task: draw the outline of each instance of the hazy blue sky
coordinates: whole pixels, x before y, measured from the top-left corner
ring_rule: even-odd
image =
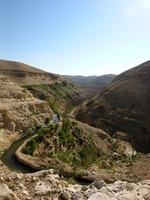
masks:
[[[48,71],[63,74],[68,74],[99,75],[109,73],[119,73],[138,64],[150,59],[150,0],[0,0],[0,58],[2,59],[15,60],[36,66]]]

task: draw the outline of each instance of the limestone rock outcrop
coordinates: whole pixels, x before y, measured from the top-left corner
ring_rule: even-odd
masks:
[[[0,128],[12,132],[19,132],[21,133],[28,130],[29,128],[33,128],[38,125],[43,125],[45,124],[45,120],[49,119],[50,120],[52,119],[53,113],[45,101],[42,101],[35,98],[33,96],[29,91],[25,89],[20,87],[12,82],[6,77],[2,75],[0,75],[0,124]]]
[[[0,199],[31,200],[31,199],[42,200],[40,199],[47,200],[105,200],[149,200],[150,194],[150,180],[146,180],[141,182],[135,183],[130,183],[122,181],[118,181],[112,184],[106,184],[101,180],[96,182],[102,183],[95,186],[95,183],[87,186],[77,185],[79,184],[72,185],[65,181],[61,179],[58,175],[53,172],[55,171],[51,169],[49,170],[45,170],[34,173],[28,174],[23,174],[21,173],[0,171]]]

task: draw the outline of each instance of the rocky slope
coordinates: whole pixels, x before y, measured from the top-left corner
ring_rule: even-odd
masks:
[[[20,133],[25,134],[28,129],[29,128],[33,128],[39,125],[43,125],[45,124],[45,120],[52,119],[52,115],[53,115],[51,110],[48,106],[46,102],[37,99],[33,97],[33,96],[30,92],[25,89],[20,87],[12,82],[6,77],[2,75],[0,75],[0,124],[1,132],[0,130],[1,135],[0,148],[2,150],[8,142],[5,137],[9,136],[8,137],[11,142],[11,137],[13,138],[14,137],[16,133]]]
[[[51,105],[56,111],[56,109],[60,112],[69,112],[74,106],[78,105],[86,99],[88,95],[87,91],[85,91],[79,87],[74,85],[68,80],[59,75],[54,74],[46,72],[28,65],[22,63],[11,61],[0,60],[0,74],[1,74],[9,78],[11,81],[19,86],[25,87],[27,89],[37,98],[41,100],[44,100],[49,101],[49,105]]]
[[[131,183],[118,181],[113,184],[107,185],[99,176],[91,185],[87,186],[82,186],[77,184],[73,185],[69,184],[64,180],[60,179],[59,175],[55,174],[53,170],[41,171],[36,173],[26,174],[16,173],[12,173],[0,172],[0,199],[5,200],[3,199],[18,200],[33,200],[31,199],[40,200],[99,200],[103,199],[108,200],[150,200],[150,181],[146,181],[135,183]]]
[[[50,169],[30,174],[24,174],[16,172],[12,172],[8,169],[0,162],[0,199],[21,200],[29,200],[33,199],[42,200],[54,199],[67,200],[99,200],[103,199],[134,200],[150,200],[150,181],[142,181],[150,178],[150,172],[149,155],[137,154],[131,144],[123,140],[127,140],[138,147],[142,144],[148,144],[149,116],[149,89],[150,63],[148,62],[124,73],[117,77],[106,89],[101,92],[101,96],[97,96],[89,103],[85,103],[79,111],[77,116],[81,121],[85,121],[95,126],[100,127],[107,131],[110,135],[100,129],[91,127],[86,124],[70,118],[68,122],[60,119],[59,123],[54,125],[47,123],[52,119],[53,113],[50,107],[57,111],[55,103],[59,103],[64,108],[68,99],[73,98],[68,104],[69,106],[78,95],[76,88],[69,82],[65,81],[55,75],[54,79],[44,72],[28,66],[15,63],[1,61],[3,67],[0,74],[0,152],[7,148],[13,141],[22,136],[28,129],[36,127],[41,127],[37,133],[36,138],[31,138],[22,145],[18,150],[25,162],[34,165],[39,164],[38,169]],[[84,181],[92,183],[87,186],[78,184],[72,185],[67,182]],[[65,98],[67,96],[63,104],[60,100]],[[137,132],[136,138],[131,136]],[[63,181],[65,175],[68,181]],[[107,185],[104,181],[112,183]],[[10,66],[12,71],[10,76]],[[19,84],[24,86],[20,88]],[[44,100],[53,100],[48,102]],[[51,168],[55,168],[55,172]],[[128,183],[132,181],[136,183]]]
[[[150,151],[150,133],[149,135],[150,127],[149,121],[150,119],[150,86],[149,88],[150,82],[150,62],[146,62],[136,67],[121,74],[114,79],[111,84],[96,97],[88,103],[83,105],[78,113],[77,112],[76,118],[84,122],[86,122],[94,126],[99,127],[110,133],[112,135],[117,137],[121,137],[135,145],[136,148],[141,151]],[[119,133],[119,131],[122,132],[124,133]]]
[[[136,152],[130,143],[127,142],[120,139],[116,139],[112,138],[105,132],[100,129],[95,128],[91,127],[86,124],[70,119],[70,122],[60,122],[55,126],[51,124],[46,128],[42,128],[36,132],[37,134],[33,137],[24,142],[15,153],[19,161],[35,169],[39,170],[53,168],[55,169],[57,173],[69,178],[75,181],[77,180],[81,182],[91,182],[96,179],[99,175],[108,183],[110,183],[119,180],[133,182],[141,181],[146,179],[150,179],[150,173],[149,154],[145,155],[137,153]]]
[[[93,128],[82,123],[72,120],[68,120],[66,119],[61,122],[55,126],[52,124],[46,128],[42,128],[41,130],[37,131],[37,135],[27,141],[16,151],[16,155],[18,159],[35,169],[48,169],[51,167],[55,169],[58,173],[63,175],[66,177],[71,177],[76,179],[82,179],[90,168],[90,167],[98,158],[104,154],[111,155],[111,150],[110,148],[111,144],[111,140],[109,136],[103,131],[99,129]],[[90,176],[90,170],[88,174]]]
[[[75,107],[88,98],[86,92],[82,89],[65,80],[62,81],[58,83],[59,82],[57,82],[50,84],[44,84],[28,85],[24,87],[29,90],[35,97],[41,100],[49,101],[48,102],[50,107],[57,113],[62,113],[60,114],[68,113]]]

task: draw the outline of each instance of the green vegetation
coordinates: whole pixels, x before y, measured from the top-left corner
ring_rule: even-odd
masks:
[[[87,167],[94,162],[97,158],[97,149],[93,141],[93,140],[92,136],[87,136],[87,138],[85,142],[89,144],[84,144],[80,145],[81,130],[78,127],[76,122],[73,122],[72,124],[73,132],[77,133],[79,138],[78,139],[74,136],[72,135],[70,122],[68,121],[70,120],[66,119],[63,122],[62,129],[61,129],[58,134],[59,138],[59,144],[66,148],[66,152],[61,149],[56,152],[58,159],[70,164],[75,167],[77,166],[80,167]]]
[[[57,102],[55,98],[55,100],[50,100],[50,97],[48,100],[48,104],[51,109],[57,114],[59,113],[58,110],[58,106],[56,102]]]
[[[34,90],[32,85],[27,85],[29,86],[24,86],[24,88],[29,90],[29,91],[33,92]]]
[[[81,99],[82,101],[84,97],[84,95],[82,95],[80,90],[75,86],[71,83],[67,81],[63,80],[59,82],[55,82],[55,81],[51,84],[46,84],[32,85],[24,86],[24,88],[28,90],[38,99],[47,101],[50,108],[57,114],[61,113],[62,114],[67,114],[71,112],[74,107],[81,103]]]
[[[57,159],[56,158],[66,163],[74,168],[86,168],[90,166],[91,164],[97,160],[98,156],[97,148],[94,142],[94,140],[91,134],[83,133],[83,132],[76,122],[70,122],[68,118],[64,118],[62,125],[63,126],[60,126],[52,124],[50,125],[46,128],[40,128],[38,132],[37,133],[38,135],[30,140],[27,144],[23,150],[23,153],[33,156],[35,149],[38,148],[39,144],[42,143],[45,147],[45,152],[49,158]]]
[[[54,126],[52,125],[48,126],[50,127],[44,128],[40,128],[38,132],[37,133],[38,135],[33,138],[28,142],[23,150],[23,153],[29,155],[33,156],[33,154],[35,150],[44,139],[44,136],[47,134],[53,134],[54,130]]]
[[[86,167],[87,167],[95,161],[96,161],[97,157],[97,150],[96,146],[88,146],[90,147],[86,147],[81,150],[79,154],[80,154],[81,162],[82,165]]]
[[[115,163],[115,161],[114,160],[110,160],[109,162],[110,168],[110,170],[114,167]]]
[[[73,178],[71,177],[64,177],[64,180],[68,182],[69,184],[73,184],[74,185],[79,183]]]
[[[112,146],[112,150],[115,151],[119,148],[119,145],[117,141],[113,142]]]
[[[68,147],[71,146],[69,147],[74,147],[74,144],[75,140],[71,133],[70,132],[70,124],[68,119],[64,119],[63,123],[62,128],[59,132],[58,134],[59,138],[59,143],[63,145],[63,146],[67,145]]]
[[[42,89],[47,90],[48,89],[48,85],[46,84],[40,84],[40,86]]]
[[[28,142],[26,146],[23,150],[23,153],[29,155],[31,155],[32,156],[34,152],[38,145],[38,144],[35,138],[32,139]]]

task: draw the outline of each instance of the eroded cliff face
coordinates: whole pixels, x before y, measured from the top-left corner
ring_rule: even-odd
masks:
[[[18,85],[23,86],[28,85],[32,85],[47,84],[60,83],[62,81],[60,76],[51,73],[41,72],[32,72],[17,70],[2,70],[4,71],[0,71],[0,73],[4,75],[5,76],[9,77],[9,79]]]
[[[26,64],[13,61],[0,60],[0,74],[1,74],[9,78],[9,80],[10,80],[18,85],[22,85],[20,86],[26,85],[30,85],[43,84],[50,84],[55,82],[59,82],[61,81],[61,77],[58,75],[46,72],[37,68],[27,65]]]
[[[59,113],[67,113],[76,106],[78,105],[86,99],[88,98],[88,91],[74,85],[68,80],[58,74],[48,73],[44,71],[22,63],[12,61],[0,60],[0,74],[6,77],[11,81],[19,86],[23,87],[27,89],[32,93],[35,98],[46,101],[49,100],[49,105],[53,106],[53,111],[55,107]],[[20,94],[12,94],[16,97],[15,98]]]
[[[2,129],[3,130],[10,133],[15,132],[13,133],[18,132],[24,134],[29,128],[33,128],[37,126],[38,125],[44,125],[46,120],[51,120],[52,118],[53,113],[49,107],[48,106],[46,102],[37,99],[33,97],[33,95],[28,91],[18,86],[12,82],[6,77],[2,75],[0,75],[0,127],[2,133]]]

